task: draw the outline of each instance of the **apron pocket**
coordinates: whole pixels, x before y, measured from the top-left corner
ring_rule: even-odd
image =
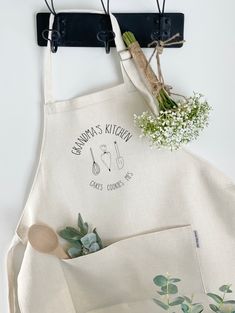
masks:
[[[196,248],[195,238],[191,226],[185,226],[137,236],[119,241],[95,253],[73,259],[65,260],[60,260],[72,299],[77,313],[98,312],[108,312],[105,308],[113,306],[115,313],[115,307],[118,307],[119,313],[130,312],[134,312],[131,307],[135,308],[134,303],[138,302],[138,306],[144,306],[145,302],[149,313],[154,312],[158,309],[157,305],[153,302],[152,298],[160,297],[157,292],[161,288],[154,284],[153,279],[158,275],[167,275],[168,272],[171,277],[181,278],[181,280],[178,284],[180,288],[180,293],[185,295],[198,294],[204,295],[204,291],[199,263]]]

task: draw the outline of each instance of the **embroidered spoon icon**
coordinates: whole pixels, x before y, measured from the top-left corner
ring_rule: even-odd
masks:
[[[44,225],[34,224],[29,228],[28,233],[28,239],[32,247],[39,252],[53,255],[59,258],[60,259],[69,259],[69,257],[63,249],[59,244],[59,241],[57,235],[54,231],[53,229],[48,226]]]
[[[92,172],[96,177],[100,172],[100,167],[96,161],[95,160],[92,148],[90,148],[90,150],[93,162],[92,167]]]
[[[117,157],[116,160],[117,165],[118,169],[122,169],[124,166],[124,159],[120,154],[119,148],[117,143],[115,140],[114,144],[116,152]]]

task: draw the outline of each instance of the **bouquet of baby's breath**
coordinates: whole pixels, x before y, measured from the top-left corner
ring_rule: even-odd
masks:
[[[180,96],[181,100],[176,100],[170,90],[169,86],[165,85],[160,65],[160,55],[162,52],[164,46],[171,45],[170,41],[179,35],[177,34],[170,39],[164,42],[156,42],[156,47],[154,52],[156,51],[158,70],[158,75],[155,74],[150,65],[150,61],[147,60],[134,35],[130,32],[123,33],[123,38],[144,81],[147,87],[154,97],[158,108],[159,114],[155,114],[152,112],[144,112],[139,116],[135,115],[134,118],[137,125],[141,130],[143,136],[148,138],[152,144],[158,148],[168,148],[172,150],[180,148],[184,144],[186,144],[198,137],[200,133],[208,124],[209,113],[211,109],[208,103],[201,94],[194,93],[191,97],[187,98],[183,96]]]

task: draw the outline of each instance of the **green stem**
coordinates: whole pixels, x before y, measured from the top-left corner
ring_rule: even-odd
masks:
[[[224,292],[222,297],[222,301],[219,305],[219,307],[218,305],[219,311],[224,302],[225,298],[226,292]]]
[[[190,308],[190,311],[188,312],[192,312],[192,310],[193,306],[192,306],[194,295],[192,293],[191,299],[191,303],[189,304]]]
[[[137,41],[133,33],[129,32],[125,32],[123,35],[123,39],[125,43],[127,46],[128,47],[133,43]]]
[[[168,285],[169,287],[169,282],[167,282],[167,304],[169,305],[170,301],[169,292],[168,294],[169,289]]]
[[[164,111],[167,110],[175,108],[177,105],[175,101],[170,97],[166,90],[162,88],[159,93],[156,97],[157,100],[159,104],[159,109]]]

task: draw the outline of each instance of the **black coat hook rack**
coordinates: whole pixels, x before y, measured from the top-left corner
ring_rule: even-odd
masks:
[[[107,54],[109,51],[109,47],[113,47],[115,46],[110,19],[109,15],[105,14],[70,12],[68,13],[62,12],[55,15],[55,20],[52,34],[53,52],[56,52],[57,47],[104,47],[105,44]],[[180,41],[184,39],[184,14],[180,13],[113,13],[119,23],[122,32],[129,31],[133,32],[140,43],[141,47],[148,47],[148,44],[154,40],[167,40],[177,33],[181,34],[175,41]],[[37,29],[37,41],[39,46],[47,46],[47,37],[45,37],[45,33],[48,29],[49,19],[50,13],[39,13],[36,15]],[[172,45],[168,48],[180,48],[183,44],[176,43],[175,45]]]

